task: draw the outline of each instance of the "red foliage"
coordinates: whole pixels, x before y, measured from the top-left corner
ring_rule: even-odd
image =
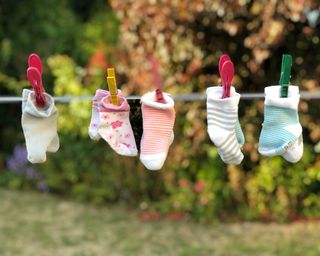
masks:
[[[139,216],[140,219],[144,221],[157,221],[161,219],[161,213],[157,211],[144,211],[146,212],[142,212]]]
[[[178,183],[180,187],[185,188],[189,188],[191,186],[191,182],[188,180],[184,178],[180,178],[182,179],[179,179]]]
[[[184,212],[169,212],[166,216],[166,218],[172,221],[179,221],[185,219],[186,215]]]
[[[204,190],[206,183],[206,181],[204,180],[199,180],[194,186],[194,188],[195,192],[200,193]]]
[[[104,46],[103,44],[99,44],[97,47],[95,54],[91,56],[91,57],[89,60],[88,67],[91,68],[96,68],[107,69],[108,65],[108,63],[106,55],[104,51]]]

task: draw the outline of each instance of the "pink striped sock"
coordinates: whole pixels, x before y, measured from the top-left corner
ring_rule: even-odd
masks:
[[[157,170],[161,169],[165,161],[170,146],[173,140],[173,129],[175,118],[174,102],[172,98],[167,94],[163,93],[164,98],[167,103],[162,103],[156,102],[156,96],[155,92],[151,92],[144,95],[141,100],[142,104],[143,129],[143,133],[141,141],[141,150],[140,159],[146,168],[150,170]]]

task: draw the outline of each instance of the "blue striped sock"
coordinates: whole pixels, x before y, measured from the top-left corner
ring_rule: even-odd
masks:
[[[264,110],[264,121],[262,130],[260,135],[259,144],[259,152],[264,155],[268,156],[281,155],[286,152],[286,150],[296,142],[297,138],[294,134],[288,131],[289,126],[291,130],[294,129],[302,129],[299,122],[298,113],[296,109],[274,106],[269,105],[265,105]]]

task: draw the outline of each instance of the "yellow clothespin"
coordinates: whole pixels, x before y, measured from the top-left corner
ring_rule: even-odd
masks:
[[[111,101],[113,105],[118,105],[119,103],[117,87],[116,82],[115,73],[114,68],[108,68],[107,71],[107,82],[111,98]]]

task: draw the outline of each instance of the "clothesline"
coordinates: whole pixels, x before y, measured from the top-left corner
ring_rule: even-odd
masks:
[[[74,100],[81,101],[88,101],[92,100],[93,95],[65,95],[63,96],[58,96],[54,97],[55,101],[59,103],[69,103]],[[172,97],[177,101],[200,101],[206,99],[206,95],[199,93],[192,93],[188,94],[178,94]],[[18,103],[22,101],[22,97],[12,96],[0,96],[0,104]],[[300,91],[301,99],[313,100],[311,99],[320,99],[320,92],[304,91]],[[246,100],[255,100],[264,98],[264,93],[241,93],[241,99]],[[142,96],[132,95],[125,98],[128,100],[140,100]]]

